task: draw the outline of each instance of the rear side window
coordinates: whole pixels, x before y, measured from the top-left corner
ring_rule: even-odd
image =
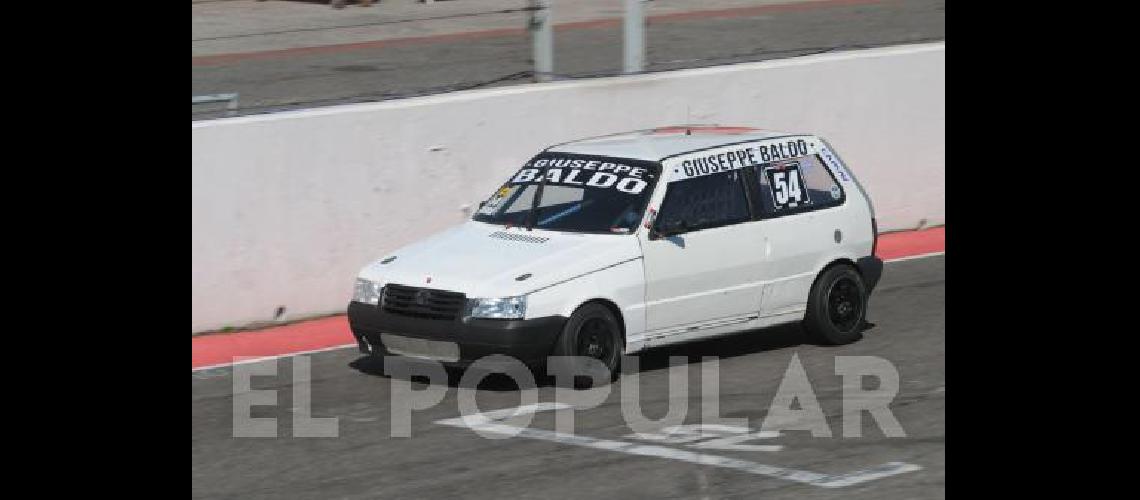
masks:
[[[721,226],[742,222],[750,219],[748,203],[744,190],[743,177],[740,170],[732,171],[697,177],[670,183],[656,221],[656,228],[673,233],[684,232]]]
[[[757,166],[753,178],[750,182],[754,200],[758,201],[759,209],[764,217],[772,217],[836,206],[843,203],[846,194],[817,155],[811,155],[790,160],[765,163]]]

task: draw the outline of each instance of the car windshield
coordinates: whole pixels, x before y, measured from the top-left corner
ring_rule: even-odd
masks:
[[[508,226],[531,227],[558,231],[627,234],[634,232],[641,218],[660,171],[659,164],[641,160],[558,153],[544,153],[532,159],[480,206],[473,219],[477,221]]]

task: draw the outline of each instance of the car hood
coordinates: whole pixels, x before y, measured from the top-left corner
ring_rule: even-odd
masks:
[[[585,234],[511,228],[472,221],[463,224],[401,248],[378,259],[364,268],[358,276],[375,281],[461,292],[470,297],[495,297],[518,296],[641,256],[639,243],[634,235]],[[532,276],[522,281],[515,279],[525,273]],[[387,264],[381,263],[393,257]]]

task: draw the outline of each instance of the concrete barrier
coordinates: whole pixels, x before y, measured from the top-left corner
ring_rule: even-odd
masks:
[[[627,77],[516,86],[393,101],[196,122],[192,123],[192,330],[196,332],[275,319],[286,320],[344,310],[355,273],[371,259],[397,247],[463,221],[470,210],[528,158],[547,145],[588,136],[681,123],[718,123],[821,134],[833,144],[873,197],[881,231],[944,224],[945,45],[939,42]]]

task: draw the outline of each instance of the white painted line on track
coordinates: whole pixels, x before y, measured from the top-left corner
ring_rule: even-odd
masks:
[[[352,343],[317,349],[277,355],[260,357],[231,363],[223,363],[193,368],[192,373],[214,369],[229,367],[240,364],[254,363],[268,360],[292,357],[296,356],[343,349],[354,347],[358,344]],[[885,263],[899,262],[945,255],[944,251],[935,252],[884,260]]]
[[[939,252],[934,252],[896,258],[884,260],[884,262],[896,262],[912,260],[945,255],[945,251],[937,251]]]
[[[798,482],[826,488],[844,487],[922,469],[919,465],[900,462],[888,462],[872,468],[859,470],[844,474],[825,474],[770,465],[722,456],[695,452],[657,445],[652,445],[537,429],[516,427],[495,422],[502,419],[534,412],[573,408],[565,403],[540,403],[440,420],[436,420],[436,424],[470,429],[602,450],[622,452],[633,455],[668,459],[703,465],[708,465]]]

